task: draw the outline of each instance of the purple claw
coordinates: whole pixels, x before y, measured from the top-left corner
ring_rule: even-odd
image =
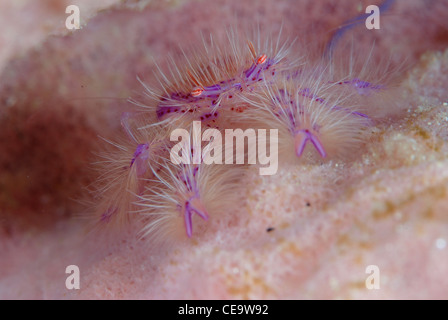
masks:
[[[189,238],[192,237],[193,228],[192,223],[192,217],[194,213],[200,216],[203,220],[207,221],[209,216],[207,212],[200,201],[198,197],[194,197],[185,203],[184,216],[185,226],[187,235]]]
[[[296,154],[299,158],[302,155],[308,141],[310,141],[318,152],[322,158],[325,158],[327,154],[319,139],[308,130],[300,130],[296,132],[295,137],[295,146]]]
[[[184,217],[186,232],[188,237],[191,238],[192,236],[192,214],[193,214],[191,210],[189,208],[189,202],[187,202],[186,205],[184,212]]]
[[[149,158],[149,144],[147,143],[145,144],[139,144],[137,147],[130,164],[131,169],[135,161],[137,169],[137,175],[140,176],[144,175],[147,169],[147,163],[146,163]]]
[[[114,215],[117,210],[117,208],[115,207],[109,207],[101,216],[100,221],[103,222],[108,223],[113,215]]]

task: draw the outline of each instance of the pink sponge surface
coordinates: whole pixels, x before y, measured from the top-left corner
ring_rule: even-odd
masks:
[[[280,168],[275,176],[260,176],[255,168],[242,183],[245,199],[234,211],[208,221],[204,234],[170,244],[153,243],[135,238],[139,225],[132,225],[110,237],[100,233],[87,234],[84,221],[76,218],[86,208],[70,200],[82,197],[83,187],[95,178],[78,164],[89,162],[98,145],[96,135],[111,137],[120,125],[120,113],[127,104],[125,99],[142,91],[136,75],[147,81],[153,80],[154,59],[162,64],[167,53],[180,53],[179,47],[199,42],[202,33],[223,33],[226,25],[249,19],[256,13],[263,25],[277,28],[283,23],[284,32],[292,37],[303,37],[325,44],[333,30],[371,3],[362,0],[355,8],[351,1],[229,1],[125,2],[101,12],[87,22],[82,29],[69,34],[49,37],[37,36],[22,46],[0,51],[1,82],[0,87],[0,146],[4,151],[0,156],[0,298],[75,299],[292,299],[306,298],[379,299],[448,299],[448,277],[448,157],[448,56],[446,30],[447,7],[440,2],[428,8],[421,0],[398,2],[384,18],[381,31],[376,34],[376,52],[407,54],[409,69],[404,73],[403,90],[409,109],[400,120],[390,124],[379,125],[357,159],[349,163],[333,161],[318,165],[305,164]],[[67,265],[77,265],[81,273],[81,289],[69,291],[65,286]],[[380,273],[380,290],[368,290],[365,284],[368,265],[378,266]],[[369,43],[364,25],[353,32],[354,41]],[[42,35],[58,30],[58,23],[53,22]],[[64,9],[54,15],[65,21]],[[21,56],[11,57],[12,52],[19,52]]]

